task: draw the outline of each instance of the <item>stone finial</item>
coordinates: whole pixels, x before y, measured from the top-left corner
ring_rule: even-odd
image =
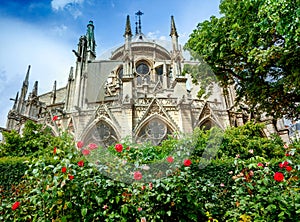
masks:
[[[175,24],[174,17],[175,16],[171,16],[171,27],[170,36],[174,36],[178,37],[178,35]]]
[[[29,76],[31,65],[29,65],[28,68],[25,79],[23,83],[23,86],[28,86],[29,84]]]
[[[126,36],[130,36],[131,38],[132,34],[130,21],[130,19],[129,15],[127,15],[126,24],[125,30],[124,37]]]
[[[33,96],[37,96],[38,94],[38,81],[35,81],[34,86],[32,92],[32,94]]]

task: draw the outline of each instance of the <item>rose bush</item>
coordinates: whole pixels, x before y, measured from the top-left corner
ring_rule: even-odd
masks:
[[[9,195],[2,196],[0,207],[0,221],[159,221],[287,221],[291,218],[299,221],[299,151],[300,145],[297,141],[287,147],[277,147],[279,143],[265,140],[265,144],[276,146],[276,158],[269,158],[262,152],[262,148],[251,146],[247,148],[240,146],[234,148],[236,152],[226,156],[229,148],[224,148],[224,143],[218,152],[218,156],[214,159],[204,168],[198,168],[203,160],[202,155],[211,131],[196,130],[193,136],[196,140],[194,151],[190,156],[180,156],[171,154],[175,147],[188,145],[188,141],[181,141],[171,138],[158,147],[154,147],[149,144],[139,145],[124,141],[117,146],[108,147],[110,167],[105,170],[114,170],[121,174],[127,162],[137,166],[130,176],[131,182],[127,183],[112,179],[104,175],[99,169],[99,164],[92,158],[102,154],[99,146],[86,144],[77,141],[76,144],[70,136],[63,134],[54,140],[51,148],[45,147],[45,152],[34,158],[23,159],[23,165],[27,162],[25,175],[18,174],[18,181],[14,187],[15,192]],[[153,160],[160,161],[164,168],[171,169],[166,177],[158,178],[152,177],[151,181],[143,180],[152,175],[151,164]],[[242,144],[246,133],[239,135],[235,132],[231,135],[227,132],[228,137],[236,136],[234,144]],[[84,155],[83,150],[88,150],[90,154]],[[262,143],[256,143],[257,147]],[[289,156],[284,155],[288,152]],[[255,126],[246,126],[251,128]]]

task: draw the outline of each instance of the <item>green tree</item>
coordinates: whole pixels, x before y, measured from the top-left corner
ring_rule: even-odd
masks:
[[[249,107],[250,111],[255,112],[266,112],[270,115],[276,117],[281,117],[285,115],[295,118],[300,118],[300,70],[299,66],[300,62],[300,0],[222,0],[220,4],[220,11],[222,16],[219,18],[213,16],[210,20],[199,23],[197,27],[190,36],[185,48],[191,51],[192,56],[197,58],[202,57],[217,76],[222,86],[235,85],[238,97],[238,101],[244,101]]]
[[[31,155],[38,152],[42,152],[46,148],[52,149],[56,144],[57,139],[53,136],[50,127],[45,127],[41,124],[37,124],[31,121],[27,121],[24,127],[21,135],[15,131],[7,132],[3,132],[3,137],[5,142],[0,144],[0,157],[7,156],[24,156]]]

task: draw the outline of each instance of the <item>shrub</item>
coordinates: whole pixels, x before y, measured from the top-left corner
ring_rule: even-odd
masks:
[[[53,137],[51,133],[51,128],[45,127],[41,124],[37,124],[31,121],[26,121],[25,125],[21,136],[16,131],[6,132],[2,132],[5,143],[0,143],[0,157],[7,156],[27,156],[31,155],[36,152],[43,150],[51,144]]]

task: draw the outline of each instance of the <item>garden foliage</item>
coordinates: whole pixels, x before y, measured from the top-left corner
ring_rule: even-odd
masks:
[[[273,139],[261,138],[261,125],[250,123],[235,129],[227,129],[224,134],[224,138],[216,157],[204,168],[199,169],[199,165],[211,131],[204,131],[197,129],[192,137],[196,139],[194,152],[166,177],[141,183],[144,171],[139,174],[132,174],[133,183],[127,183],[114,180],[102,174],[92,162],[87,160],[83,144],[75,143],[69,135],[62,133],[60,137],[53,138],[49,135],[45,136],[49,142],[45,147],[26,157],[3,157],[0,162],[2,190],[6,189],[5,195],[1,195],[0,216],[0,221],[144,221],[210,221],[281,221],[300,220],[299,172],[300,168],[299,159],[300,143],[296,141],[288,146],[278,138]],[[138,145],[126,140],[119,144],[108,148],[109,153],[114,156],[123,158],[130,162],[148,163],[161,160],[168,164],[174,163],[174,159],[170,154],[179,141],[175,138],[170,138],[160,146],[154,147],[149,144]],[[97,146],[89,144],[90,152],[95,152]],[[122,166],[114,165],[115,169]]]

